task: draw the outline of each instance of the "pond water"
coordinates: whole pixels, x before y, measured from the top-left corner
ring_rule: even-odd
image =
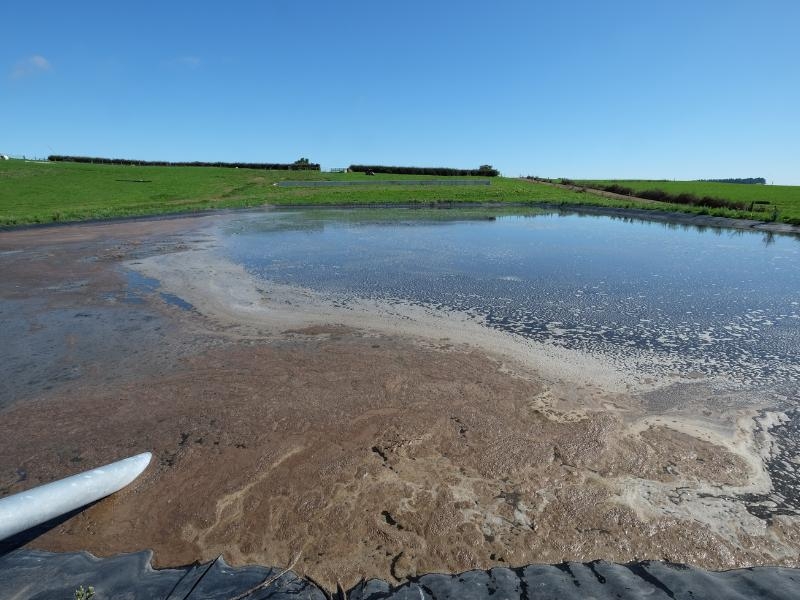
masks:
[[[519,209],[500,213],[477,209],[360,209],[283,211],[239,217],[225,227],[224,243],[228,255],[258,278],[315,289],[339,301],[354,296],[462,311],[488,325],[526,338],[624,359],[642,373],[719,376],[750,387],[795,386],[800,370],[800,238],[751,232],[698,228],[592,215]]]

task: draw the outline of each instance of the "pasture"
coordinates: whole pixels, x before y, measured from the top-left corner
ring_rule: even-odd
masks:
[[[10,160],[0,162],[0,226],[5,226],[177,213],[210,209],[251,207],[266,205],[429,204],[452,202],[478,203],[489,202],[529,202],[578,203],[584,194],[541,186],[532,186],[523,181],[505,178],[492,178],[490,185],[429,186],[393,184],[398,180],[431,180],[443,178],[419,175],[377,174],[369,177],[361,173],[326,173],[311,171],[275,171],[210,167],[171,167],[91,164],[60,162],[36,162]],[[278,187],[277,182],[298,180],[370,182],[370,185],[335,187]],[[475,177],[476,183],[485,183],[486,177]]]
[[[668,211],[763,220],[771,216],[764,207],[776,207],[778,221],[800,224],[800,187],[664,181],[584,181],[581,185],[617,183],[638,190],[657,189],[677,193],[686,192],[752,202],[764,202],[753,211],[674,204],[602,197],[515,178],[495,177],[485,186],[486,178],[474,177],[476,185],[417,185],[412,182],[449,179],[435,176],[384,174],[367,176],[362,173],[332,173],[313,171],[274,171],[242,168],[114,165],[10,160],[0,162],[0,226],[7,227],[41,223],[65,222],[264,206],[312,205],[396,205],[466,203],[546,204],[561,206],[583,205]],[[298,181],[357,182],[361,185],[301,187],[281,186],[279,182]]]

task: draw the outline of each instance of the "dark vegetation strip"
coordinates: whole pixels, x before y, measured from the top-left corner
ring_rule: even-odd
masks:
[[[233,162],[205,162],[201,161],[185,162],[151,161],[132,159],[59,155],[49,155],[47,161],[56,162],[64,162],[144,166],[175,166],[241,168],[269,170],[307,170],[320,171],[320,164],[311,163],[304,159],[291,163],[255,163]]]
[[[701,196],[691,193],[682,192],[678,194],[670,193],[660,189],[653,189],[637,191],[632,188],[617,184],[593,184],[589,185],[566,178],[562,178],[558,181],[563,185],[573,186],[585,189],[593,189],[625,196],[681,205],[688,205],[715,208],[724,208],[751,212],[761,210],[769,203],[765,201],[737,201],[705,195]],[[772,213],[767,216],[766,220],[774,221],[777,217],[777,210],[773,209]],[[529,176],[528,179],[539,181],[552,182],[552,180]]]
[[[490,179],[453,179],[447,180],[425,179],[421,180],[417,179],[400,180],[378,179],[371,180],[345,181],[315,180],[287,180],[279,181],[274,184],[278,187],[344,187],[351,186],[355,187],[364,186],[467,186],[481,185],[486,186],[491,185]]]
[[[459,169],[440,167],[419,167],[397,166],[373,165],[350,165],[349,170],[353,172],[398,174],[411,175],[461,176],[478,176],[495,177],[499,175],[499,171],[495,169],[490,165],[482,165],[477,169]]]
[[[766,179],[762,177],[758,177],[756,178],[736,178],[714,179],[704,179],[696,180],[701,182],[720,183],[750,184],[766,184]]]

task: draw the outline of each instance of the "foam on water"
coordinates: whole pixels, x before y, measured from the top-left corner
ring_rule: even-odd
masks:
[[[671,228],[660,224],[622,222],[608,217],[546,214],[465,219],[456,210],[432,217],[431,211],[397,211],[384,221],[371,211],[328,211],[274,213],[240,220],[227,227],[226,246],[230,256],[259,278],[320,291],[344,306],[351,297],[412,304],[471,315],[485,325],[531,339],[601,355],[641,373],[656,376],[673,373],[720,378],[752,388],[765,388],[799,378],[800,308],[800,270],[794,267],[800,257],[800,245],[795,238],[775,236],[766,245],[761,234]]]

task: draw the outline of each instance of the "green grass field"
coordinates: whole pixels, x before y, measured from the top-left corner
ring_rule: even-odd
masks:
[[[800,224],[800,186],[783,186],[742,184],[690,181],[617,180],[580,180],[579,184],[591,185],[596,184],[605,185],[616,184],[639,191],[659,189],[672,194],[692,193],[698,196],[710,196],[734,201],[751,202],[765,202],[778,209],[778,221]]]
[[[585,205],[666,210],[739,217],[763,218],[763,214],[669,204],[640,203],[634,200],[615,200],[510,178],[492,178],[490,186],[397,186],[381,185],[381,180],[425,179],[430,177],[415,175],[377,175],[369,177],[359,173],[324,173],[308,171],[279,171],[202,167],[145,167],[53,162],[0,161],[0,226],[12,227],[20,225],[173,213],[211,209],[270,205],[431,204],[450,202],[479,203],[545,203],[557,205]],[[369,181],[372,185],[361,187],[285,188],[272,185],[281,179],[348,180]],[[738,188],[754,188],[758,191],[784,189],[794,193],[773,200],[783,213],[800,215],[799,188],[784,188],[707,184]]]
[[[320,205],[351,204],[466,202],[574,202],[582,196],[568,191],[533,185],[513,179],[494,178],[489,186],[380,186],[382,179],[426,179],[426,176],[377,175],[369,177],[358,173],[324,173],[309,171],[279,171],[202,167],[151,167],[35,162],[10,160],[0,162],[0,224],[4,226],[183,212],[219,208],[298,204]],[[281,179],[362,180],[375,184],[364,187],[324,188],[283,188],[272,185]]]

